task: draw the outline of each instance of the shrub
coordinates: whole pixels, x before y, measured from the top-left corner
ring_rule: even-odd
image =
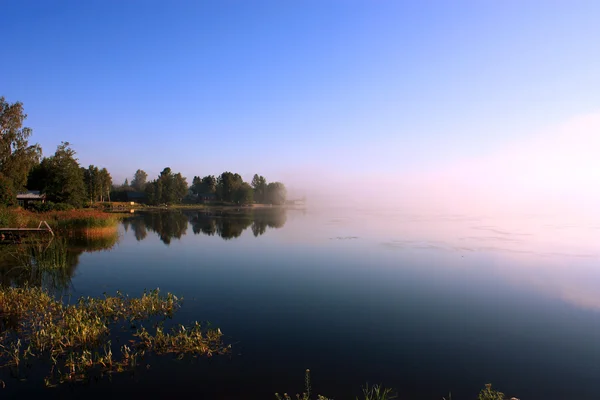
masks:
[[[0,205],[7,206],[12,206],[16,204],[16,195],[13,190],[12,186],[3,176],[0,180]]]
[[[34,211],[38,212],[61,211],[70,211],[75,209],[72,205],[65,203],[56,203],[49,201],[44,203],[38,202],[32,203],[31,208]]]

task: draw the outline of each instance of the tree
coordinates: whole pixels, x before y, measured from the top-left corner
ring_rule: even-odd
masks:
[[[43,171],[40,175],[44,175],[46,179],[42,186],[41,190],[46,194],[49,200],[57,202],[67,203],[79,208],[84,203],[86,193],[83,172],[79,166],[78,161],[75,157],[75,151],[70,148],[69,142],[63,142],[58,146],[54,155],[43,160],[40,167]]]
[[[147,179],[147,175],[148,176],[146,172],[140,169],[138,169],[135,173],[131,185],[136,191],[144,191]]]
[[[188,190],[188,186],[186,180],[180,173],[174,174],[168,166],[161,173],[157,179],[146,184],[145,190],[150,204],[164,204],[180,203],[187,194]]]
[[[98,168],[92,165],[90,165],[87,169],[83,168],[83,177],[86,190],[87,194],[86,198],[89,199],[90,204],[98,200],[100,196],[101,188],[100,183],[100,172]]]
[[[153,181],[146,184],[145,191],[147,198],[148,203],[151,204],[155,204],[153,205],[159,204],[160,200],[158,195],[157,194],[157,181]]]
[[[284,204],[287,196],[287,191],[284,184],[280,182],[276,182],[272,183],[268,183],[266,191],[267,195],[267,202],[276,205],[280,205]]]
[[[202,183],[203,193],[208,193],[212,194],[216,193],[217,181],[217,180],[213,175],[209,175],[202,178]]]
[[[16,196],[13,190],[12,184],[4,177],[0,175],[0,206],[12,206],[16,204]]]
[[[28,175],[33,166],[39,163],[41,156],[41,147],[37,144],[29,145],[28,140],[32,133],[31,128],[23,127],[23,123],[27,116],[24,112],[22,103],[18,102],[11,104],[5,101],[5,97],[0,97],[0,172],[13,189],[18,191],[24,189],[28,179]]]
[[[214,176],[210,175],[201,178],[198,176],[194,176],[191,187],[190,188],[192,192],[197,195],[200,194],[213,194],[216,192],[217,180]]]
[[[174,193],[175,201],[180,204],[183,199],[188,193],[188,187],[187,182],[185,177],[183,177],[181,173],[177,173],[172,177],[173,183],[172,189]]]
[[[234,194],[236,190],[240,187],[243,182],[242,178],[238,173],[234,174],[230,172],[223,172],[217,180],[216,190],[217,196],[220,200],[228,202],[234,201]]]
[[[233,200],[237,203],[243,205],[252,204],[254,197],[254,191],[252,187],[247,183],[243,182],[235,191]]]
[[[157,182],[159,186],[158,187],[160,190],[160,203],[171,204],[175,202],[175,198],[173,176],[172,170],[168,167],[165,167],[159,176]]]
[[[100,202],[105,200],[104,196],[110,197],[110,193],[112,185],[112,178],[110,174],[105,167],[99,171],[98,177],[100,192],[99,191],[100,198]]]
[[[112,184],[112,178],[106,169],[107,168],[100,169],[95,166],[91,165],[86,169],[82,169],[83,173],[85,187],[87,192],[86,199],[92,203],[96,201],[104,201],[104,197],[109,195]]]
[[[190,190],[193,192],[191,193],[198,195],[200,192],[201,194],[202,186],[202,179],[198,176],[194,176]]]
[[[254,200],[259,203],[264,203],[266,195],[267,182],[265,178],[256,174],[255,174],[252,181],[252,186],[254,190]]]

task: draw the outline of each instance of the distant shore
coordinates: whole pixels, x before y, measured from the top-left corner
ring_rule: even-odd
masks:
[[[267,209],[279,208],[286,209],[304,209],[304,206],[292,205],[279,205],[259,204],[247,205],[225,204],[179,204],[167,205],[153,206],[138,204],[131,205],[126,203],[119,203],[106,210],[108,211],[119,212],[127,212],[131,210],[140,211],[153,211],[176,210],[209,210],[213,211],[228,210],[244,210]]]

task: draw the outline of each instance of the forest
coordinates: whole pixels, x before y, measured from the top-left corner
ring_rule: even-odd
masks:
[[[268,182],[263,176],[255,174],[251,182],[245,182],[240,174],[227,171],[217,175],[195,176],[189,186],[187,180],[180,172],[175,172],[169,167],[165,167],[156,179],[148,181],[148,174],[142,169],[136,170],[130,183],[128,179],[120,185],[114,184],[112,177],[107,168],[93,165],[82,167],[70,142],[60,142],[54,154],[43,158],[40,144],[30,144],[32,129],[23,125],[27,117],[21,102],[9,103],[4,97],[0,97],[0,205],[8,206],[17,205],[17,194],[29,191],[38,191],[46,196],[47,203],[35,205],[43,210],[77,208],[108,201],[134,201],[154,205],[213,203],[242,205],[261,204],[281,205],[285,203],[287,191],[284,184],[280,182]]]

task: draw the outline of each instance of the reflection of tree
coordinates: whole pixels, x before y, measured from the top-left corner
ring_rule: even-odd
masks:
[[[217,230],[217,234],[225,240],[239,237],[245,229],[249,227],[252,223],[252,220],[248,214],[243,214],[227,217],[222,217],[216,220]]]
[[[258,209],[254,212],[252,229],[254,236],[258,236],[264,234],[267,227],[272,228],[280,228],[284,226],[287,219],[286,210],[282,208],[271,208],[267,209]]]
[[[217,235],[226,240],[237,238],[250,226],[255,237],[263,234],[270,228],[279,228],[285,225],[286,219],[286,210],[282,208],[263,208],[245,210],[229,211],[174,212],[170,211],[142,213],[138,216],[126,219],[127,225],[134,233],[137,240],[144,240],[147,236],[147,230],[158,233],[161,241],[168,245],[172,239],[179,239],[185,235],[190,222],[194,234],[203,234],[209,236]]]
[[[241,212],[198,212],[191,218],[194,234],[202,233],[211,236],[216,233],[221,237],[226,240],[239,237],[250,225],[255,238],[265,233],[268,228],[280,228],[286,223],[286,210],[281,208],[265,208],[245,211]]]
[[[188,227],[188,217],[184,214],[180,212],[158,212],[154,213],[143,213],[143,220],[147,229],[158,233],[161,241],[168,245],[173,238],[178,239],[185,235]]]
[[[256,220],[252,222],[252,231],[255,237],[257,237],[265,233],[266,232],[267,224],[262,221]]]
[[[215,217],[209,217],[201,213],[198,213],[198,216],[192,219],[193,226],[193,230],[194,234],[202,233],[209,236],[214,236],[217,231]]]
[[[122,222],[128,221],[128,222],[132,229],[134,233],[136,240],[139,241],[143,240],[147,237],[147,233],[146,224],[143,218],[130,218],[132,219],[127,219]]]
[[[126,218],[122,221],[122,222],[125,232],[128,232],[129,228],[131,224],[131,220]]]

